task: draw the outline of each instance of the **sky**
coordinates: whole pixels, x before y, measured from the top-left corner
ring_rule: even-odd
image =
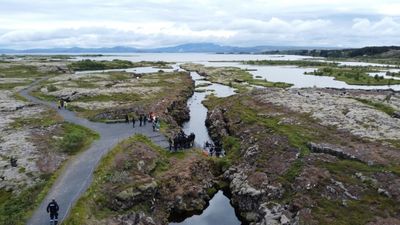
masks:
[[[130,0],[0,0],[0,48],[24,49],[31,48],[75,47],[102,47],[125,46],[143,48],[170,46],[187,43],[209,42],[224,45],[245,46],[268,45],[290,46],[357,47],[376,45],[400,45],[400,0],[200,0],[144,0],[138,1]]]

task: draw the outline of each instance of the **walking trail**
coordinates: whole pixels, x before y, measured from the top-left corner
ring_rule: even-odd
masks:
[[[134,129],[131,124],[122,123],[110,124],[92,122],[86,119],[78,117],[75,113],[64,109],[58,109],[55,103],[51,103],[37,99],[28,93],[34,89],[37,84],[47,78],[43,78],[33,83],[28,87],[19,93],[32,102],[49,106],[57,110],[59,114],[63,117],[65,121],[83,126],[92,129],[100,134],[99,140],[94,141],[89,148],[72,159],[68,161],[66,166],[38,208],[34,212],[32,216],[27,223],[29,225],[40,225],[49,224],[49,216],[46,212],[47,205],[52,199],[56,199],[60,207],[59,216],[60,223],[68,214],[71,208],[79,198],[88,188],[92,180],[93,172],[103,156],[117,144],[124,139],[139,133],[149,137],[154,143],[159,145],[164,148],[168,148],[168,142],[166,138],[158,132],[153,132],[151,124],[147,123],[146,126],[139,127],[137,122]]]

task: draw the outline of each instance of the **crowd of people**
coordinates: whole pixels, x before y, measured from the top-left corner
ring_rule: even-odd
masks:
[[[182,130],[179,134],[172,138],[169,138],[169,149],[170,151],[174,150],[175,151],[184,149],[188,149],[194,146],[195,134],[193,133],[189,134],[191,135],[186,135]]]
[[[140,127],[145,126],[146,126],[147,122],[152,123],[153,132],[154,131],[159,131],[160,129],[160,121],[158,117],[152,112],[151,111],[148,115],[144,114],[140,114],[137,120],[136,120],[135,116],[132,116],[131,121],[128,114],[125,115],[125,122],[128,123],[132,122],[132,125],[134,129],[137,122],[138,122]]]
[[[62,99],[61,98],[58,102],[58,109],[67,109],[67,103],[68,105],[67,101],[66,101]]]
[[[207,151],[209,156],[215,156],[219,157],[224,156],[224,152],[220,144],[218,143],[214,144],[207,141],[206,142],[204,145],[204,150]]]

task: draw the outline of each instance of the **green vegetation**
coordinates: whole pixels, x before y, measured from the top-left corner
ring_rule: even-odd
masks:
[[[50,179],[45,179],[34,186],[26,189],[19,194],[15,194],[4,190],[0,190],[0,225],[21,225],[26,223],[24,222],[28,219],[31,212],[40,202],[41,199],[38,198],[44,188],[45,188],[47,183]]]
[[[138,101],[142,99],[142,96],[136,93],[113,93],[115,94],[107,95],[103,95],[87,96],[76,99],[76,101],[89,102],[94,102],[92,101],[99,102],[117,101],[124,102],[131,102]]]
[[[82,150],[87,148],[92,142],[94,140],[99,138],[99,135],[91,130],[87,128],[77,125],[69,123],[63,123],[62,127],[63,131],[63,138],[60,140],[59,145],[63,152],[65,152],[69,154],[73,154],[81,151]]]
[[[281,66],[287,65],[291,66],[292,65],[302,67],[316,67],[329,66],[333,66],[337,65],[337,63],[321,61],[305,60],[251,60],[249,61],[243,61],[244,64],[253,65],[262,65]]]
[[[128,173],[132,170],[136,170],[137,158],[136,154],[144,154],[139,152],[146,151],[149,155],[157,154],[147,159],[146,164],[149,167],[151,176],[157,177],[162,175],[162,173],[169,169],[170,165],[168,159],[172,158],[176,158],[180,159],[184,158],[187,153],[182,152],[176,153],[171,153],[152,143],[150,139],[142,135],[136,135],[118,144],[100,162],[95,172],[93,182],[86,193],[79,199],[76,205],[72,210],[70,216],[66,219],[65,224],[78,225],[87,223],[89,217],[92,219],[100,219],[112,215],[116,215],[118,211],[111,210],[109,205],[105,205],[108,201],[108,195],[103,188],[113,186],[116,192],[121,188],[125,189],[129,187],[137,188],[144,182],[137,179],[126,184],[118,179],[120,173]],[[149,212],[150,208],[147,202],[143,202],[139,205],[133,207],[128,211],[139,211]],[[125,165],[119,163],[122,158]]]
[[[76,71],[97,70],[118,69],[122,69],[138,67],[143,67],[150,66],[160,68],[170,68],[169,64],[165,62],[160,61],[156,62],[144,62],[146,61],[138,62],[133,62],[125,60],[121,60],[115,59],[111,61],[98,61],[86,59],[87,60],[83,60],[75,62],[74,62],[68,65],[69,69]]]
[[[46,73],[39,71],[37,67],[28,65],[12,64],[13,65],[8,65],[0,67],[0,78],[30,78],[41,77],[46,75]]]
[[[356,100],[364,104],[368,105],[372,107],[389,115],[389,116],[393,116],[396,111],[395,109],[388,105],[381,102],[374,101],[367,99],[357,98],[353,98]]]
[[[31,83],[31,81],[27,81],[25,82],[20,82],[12,83],[14,82],[8,83],[0,83],[0,90],[8,90],[16,88],[14,87],[26,86]]]
[[[351,61],[364,62],[375,63],[396,65],[400,65],[400,47],[396,46],[371,46],[373,47],[368,47],[353,49],[347,49],[325,50],[316,49],[312,50],[292,50],[276,51],[264,52],[264,54],[277,54],[294,55],[298,55],[318,57],[323,57],[336,60],[343,61]]]
[[[47,127],[61,122],[61,117],[54,111],[56,110],[49,110],[45,112],[42,114],[47,116],[41,117],[20,117],[15,119],[9,126],[10,127],[14,129],[18,129],[24,127]]]
[[[343,81],[350,85],[389,85],[400,84],[400,80],[386,79],[380,76],[376,76],[372,77],[367,73],[376,72],[372,70],[367,67],[324,67],[316,70],[312,72],[304,73],[308,75],[323,76],[330,76],[335,78],[336,80]]]
[[[285,88],[293,86],[287,83],[279,82],[272,82],[265,80],[255,79],[252,74],[247,71],[234,67],[206,67],[200,64],[187,63],[180,66],[184,69],[190,71],[195,71],[204,76],[205,76],[205,79],[211,82],[226,85],[232,87],[236,89],[240,92],[247,91],[250,86],[274,87]]]
[[[18,194],[10,192],[4,190],[0,190],[0,225],[20,225],[25,224],[26,220],[28,219],[35,208],[39,205],[46,195],[60,173],[64,169],[60,168],[54,174],[44,174],[40,177],[41,181],[36,184],[32,187],[26,188],[21,188],[22,192]],[[61,125],[62,135],[62,139],[58,143],[54,143],[56,149],[57,145],[63,151],[69,154],[73,154],[83,150],[89,146],[93,140],[98,138],[98,134],[86,128],[76,125],[68,123],[64,123]],[[37,119],[23,121],[23,119],[15,122],[14,126],[34,126],[47,126],[52,125],[58,122],[59,118],[55,117],[55,113],[50,112],[45,114],[50,116],[49,118]],[[25,168],[20,167],[19,172],[24,172]]]
[[[58,88],[56,86],[52,85],[48,85],[47,88],[48,93],[49,92],[53,92],[58,90]]]

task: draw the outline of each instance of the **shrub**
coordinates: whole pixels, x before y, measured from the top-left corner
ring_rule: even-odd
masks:
[[[48,93],[49,92],[53,92],[58,90],[58,88],[56,86],[52,85],[48,85],[47,88]]]

